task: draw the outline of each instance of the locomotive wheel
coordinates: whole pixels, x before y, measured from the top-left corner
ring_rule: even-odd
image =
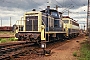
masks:
[[[63,42],[65,40],[62,38],[60,38],[60,41]]]
[[[24,41],[24,39],[25,38],[21,37],[21,41]]]
[[[23,37],[19,37],[18,39],[19,41],[23,41],[25,39]]]

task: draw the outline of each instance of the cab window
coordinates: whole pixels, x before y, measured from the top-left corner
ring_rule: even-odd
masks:
[[[64,20],[63,19],[64,23],[69,23],[69,20]]]
[[[54,16],[58,16],[57,12],[51,12],[51,15]]]

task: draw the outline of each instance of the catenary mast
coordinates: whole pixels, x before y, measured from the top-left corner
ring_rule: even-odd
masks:
[[[90,0],[88,0],[88,6],[87,17],[87,29],[89,33],[89,39],[90,37]]]

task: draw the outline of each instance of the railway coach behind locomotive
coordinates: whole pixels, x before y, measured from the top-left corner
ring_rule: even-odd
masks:
[[[79,34],[80,29],[79,28],[79,24],[74,20],[68,16],[63,16],[62,19],[64,22],[64,30],[66,30],[66,38],[70,39],[71,38],[77,37]]]
[[[60,16],[59,12],[56,10],[50,9],[50,6],[46,6],[48,7],[44,10],[40,11],[35,11],[35,10],[30,12],[26,12],[24,15],[24,20],[21,20],[20,22],[24,21],[23,22],[23,28],[22,32],[21,29],[20,31],[18,27],[16,30],[16,34],[15,35],[17,39],[18,37],[18,40],[27,40],[33,42],[42,43],[46,42],[44,43],[56,40],[64,40],[62,39],[66,37],[65,36],[66,32],[64,31],[62,30],[64,30],[63,27],[63,23]]]

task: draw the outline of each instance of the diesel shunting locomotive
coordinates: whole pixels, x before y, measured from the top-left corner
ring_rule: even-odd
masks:
[[[70,32],[67,32],[71,30],[67,28],[69,27],[67,26],[66,28],[65,25],[62,19],[62,15],[61,17],[62,14],[56,10],[52,9],[50,9],[50,6],[46,6],[48,7],[44,10],[40,11],[35,11],[35,8],[33,11],[27,12],[25,13],[23,18],[25,18],[23,20],[19,20],[19,22],[22,24],[18,24],[14,27],[17,28],[15,30],[16,32],[15,37],[19,39],[17,40],[25,40],[36,43],[40,43],[42,46],[43,48],[44,46],[45,44],[46,46],[46,42],[49,42],[57,40],[62,40],[60,41],[64,40],[68,35],[68,38],[70,34],[67,34]],[[76,25],[78,28],[77,24]]]

